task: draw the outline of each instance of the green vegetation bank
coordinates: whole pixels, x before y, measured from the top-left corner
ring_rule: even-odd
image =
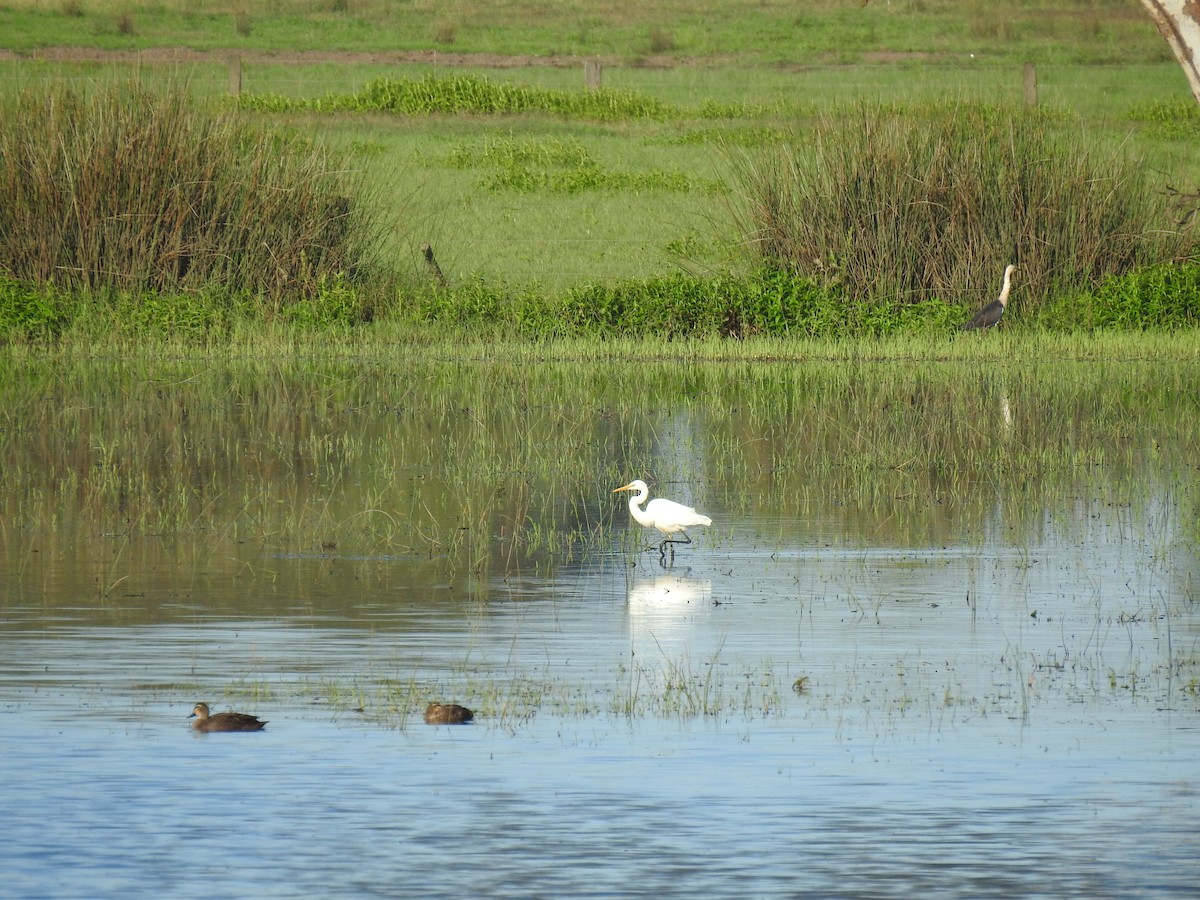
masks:
[[[1006,263],[1020,267],[1004,328],[1064,331],[1191,329],[1200,324],[1200,267],[1195,242],[1196,195],[1185,179],[1200,117],[1185,100],[1140,99],[1098,116],[1077,103],[1026,105],[989,90],[957,97],[917,90],[907,97],[789,97],[769,92],[736,101],[718,78],[698,103],[670,102],[653,90],[556,84],[461,69],[379,75],[346,90],[245,92],[225,99],[162,72],[121,78],[111,70],[85,78],[69,67],[39,78],[21,61],[1,100],[8,127],[0,136],[0,338],[11,343],[120,332],[214,339],[251,327],[356,328],[389,323],[402,329],[526,338],[700,337],[945,335],[995,296]],[[481,220],[510,208],[526,212],[535,254],[601,253],[625,231],[659,241],[665,215],[679,197],[689,223],[666,238],[643,274],[631,278],[620,266],[585,277],[538,277],[536,260],[512,277],[469,261],[514,255],[512,241],[460,228],[456,215]],[[811,22],[792,21],[791,32],[821,32],[867,55],[875,44],[908,47],[934,23],[959,35],[960,44],[1025,52],[1039,46],[1019,24],[999,31],[980,5],[925,5],[902,20],[881,12],[870,40],[852,42],[853,23],[842,8],[814,3]],[[1101,3],[1071,29],[1058,17],[1059,42],[1081,60],[1117,32],[1137,33],[1120,50],[1162,63],[1136,21]],[[237,42],[263,49],[269,29],[347,17],[368,23],[386,12],[376,4],[309,5],[278,3],[275,18],[233,24]],[[100,0],[52,8],[16,3],[5,12],[33,32],[40,16],[97,22],[112,11]],[[127,5],[111,42],[98,25],[81,45],[144,47],[151,11]],[[650,36],[660,55],[678,65],[696,40],[685,7]],[[423,167],[467,179],[470,198],[440,204],[411,179]],[[550,240],[561,224],[536,216],[556,206],[594,217],[594,240]],[[191,21],[192,45],[213,46],[219,13],[195,2],[175,11],[177,25]],[[623,15],[616,4],[596,9],[596,33],[614,41]],[[415,134],[426,136],[399,171],[389,148]],[[460,41],[465,52],[489,52],[478,36],[444,31],[433,42]],[[764,61],[744,46],[727,71]],[[425,239],[433,234],[453,264],[442,269]],[[895,74],[930,84],[926,73],[899,66]],[[950,44],[939,44],[935,61],[952,67]]]

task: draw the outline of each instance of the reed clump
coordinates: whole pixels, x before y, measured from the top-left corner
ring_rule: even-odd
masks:
[[[313,296],[341,277],[361,283],[371,269],[380,215],[371,212],[364,177],[336,154],[299,137],[253,130],[231,112],[209,111],[193,103],[181,86],[156,92],[135,83],[102,86],[89,90],[68,86],[31,88],[4,102],[7,127],[0,132],[0,259],[7,274],[19,281],[81,291],[181,293],[202,290],[251,295],[271,313],[286,300]]]
[[[1020,303],[1028,311],[1055,292],[1092,290],[1106,278],[1154,265],[1196,259],[1196,230],[1172,221],[1147,166],[1116,152],[1083,148],[1066,133],[1071,123],[1055,121],[1055,113],[962,105],[945,107],[857,107],[820,116],[809,138],[760,156],[744,154],[734,160],[734,179],[743,202],[736,215],[745,241],[768,267],[805,275],[842,294],[845,302],[918,303],[931,297],[964,298],[968,307],[993,298],[1006,263],[1020,266]]]

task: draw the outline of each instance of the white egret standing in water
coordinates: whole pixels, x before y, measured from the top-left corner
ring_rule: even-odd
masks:
[[[1015,265],[1010,264],[1005,268],[1002,289],[998,299],[987,305],[978,311],[973,318],[962,326],[964,330],[983,329],[991,328],[999,322],[1006,308],[1011,286],[1011,276],[1016,269]]]
[[[678,543],[691,543],[691,539],[685,530],[692,526],[711,526],[711,519],[692,508],[664,498],[657,498],[649,502],[644,511],[641,506],[649,497],[649,489],[644,481],[635,480],[624,486],[614,489],[613,493],[627,491],[636,491],[635,496],[631,497],[628,504],[630,513],[639,524],[656,529],[668,536],[659,544],[660,556],[665,556],[666,546]],[[684,535],[682,540],[674,538],[678,534]],[[671,551],[674,556],[673,545]]]

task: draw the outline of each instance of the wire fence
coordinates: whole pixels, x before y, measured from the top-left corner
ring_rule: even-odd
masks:
[[[607,88],[645,92],[659,101],[685,106],[711,101],[770,103],[778,101],[822,105],[866,99],[907,101],[927,99],[1088,104],[1120,96],[1191,97],[1178,65],[1171,61],[1119,66],[1028,62],[1017,65],[967,57],[942,63],[808,64],[747,68],[740,67],[601,65],[594,59],[515,66],[474,62],[463,56],[351,53],[240,54],[227,52],[203,52],[181,48],[126,52],[82,51],[33,51],[27,55],[0,55],[0,67],[9,86],[54,81],[88,81],[144,75],[187,81],[199,91],[214,94],[242,91],[300,97],[352,91],[373,77],[417,78],[439,74],[478,73],[496,80],[563,89]]]

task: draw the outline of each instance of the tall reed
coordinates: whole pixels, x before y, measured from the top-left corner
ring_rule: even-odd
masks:
[[[743,203],[736,213],[744,239],[768,266],[807,275],[841,291],[850,303],[886,300],[902,304],[966,296],[972,305],[998,291],[999,275],[1008,263],[1019,264],[1021,303],[1035,305],[1056,290],[1094,288],[1103,278],[1152,264],[1196,257],[1195,229],[1178,227],[1166,216],[1164,197],[1154,189],[1147,167],[1118,153],[1082,148],[1065,133],[1070,122],[1056,121],[1056,113],[962,105],[912,109],[864,106],[828,113],[817,121],[811,137],[762,156],[734,155],[735,178]]]
[[[89,90],[66,86],[30,88],[7,102],[0,142],[0,265],[16,279],[71,288],[170,291],[222,288],[273,299],[315,293],[324,280],[362,275],[369,267],[379,216],[365,200],[366,182],[346,161],[300,137],[255,131],[231,113],[209,111],[194,105],[180,86],[158,93],[134,83],[105,85]]]

